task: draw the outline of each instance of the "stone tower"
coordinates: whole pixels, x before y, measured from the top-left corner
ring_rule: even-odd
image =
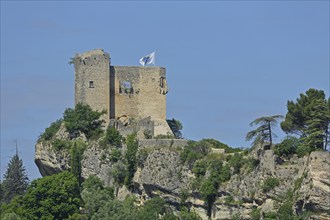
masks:
[[[153,130],[154,135],[172,133],[166,122],[166,96],[167,92],[166,69],[162,67],[117,66],[111,66],[109,54],[100,49],[96,49],[82,54],[77,54],[74,59],[75,69],[75,104],[80,103],[84,103],[89,105],[96,111],[106,110],[107,112],[103,119],[108,123],[113,119],[118,119],[125,117],[141,120],[149,117],[152,121],[154,125]]]
[[[108,113],[103,118],[108,122],[110,117],[109,104],[110,100],[109,87],[110,78],[109,74],[110,68],[110,59],[109,55],[102,50],[98,48],[97,50],[89,51],[83,54],[77,54],[74,59],[75,75],[75,104],[80,103],[84,103],[89,105],[95,110],[101,111],[105,109]]]

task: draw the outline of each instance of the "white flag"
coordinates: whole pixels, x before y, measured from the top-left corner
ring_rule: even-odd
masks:
[[[140,64],[143,66],[151,64],[155,65],[155,52],[153,52],[143,57],[139,60]]]

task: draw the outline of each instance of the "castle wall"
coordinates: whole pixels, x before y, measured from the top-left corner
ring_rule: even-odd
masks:
[[[165,68],[159,67],[137,67],[115,66],[110,69],[114,72],[112,74],[115,78],[114,86],[115,94],[115,118],[124,115],[135,118],[144,118],[149,116],[153,119],[166,119],[166,93],[167,91],[165,74]]]
[[[81,102],[90,105],[93,109],[98,111],[107,110],[107,114],[103,118],[107,122],[109,121],[110,115],[109,107],[110,103],[110,89],[109,91],[110,77],[109,73],[110,71],[110,62],[109,55],[102,50],[101,49],[89,51],[83,54],[77,54],[74,59],[75,69],[75,104]]]
[[[96,49],[82,54],[77,54],[74,59],[75,69],[75,104],[80,103],[84,103],[90,105],[92,109],[100,111],[107,110],[107,114],[103,118],[108,123],[110,119],[116,119],[121,116],[125,115],[131,118],[141,119],[151,116],[151,119],[166,120],[166,95],[167,91],[166,76],[166,72],[165,68],[159,67],[115,66],[110,66],[110,59],[109,54],[100,49]]]

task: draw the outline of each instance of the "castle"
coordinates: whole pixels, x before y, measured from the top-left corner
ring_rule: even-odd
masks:
[[[148,67],[132,66],[112,66],[110,60],[110,55],[101,49],[96,49],[81,54],[77,54],[74,58],[75,80],[75,104],[80,103],[84,103],[90,105],[92,109],[100,111],[106,110],[106,114],[103,118],[107,124],[112,123],[117,125],[119,121],[119,128],[124,128],[128,123],[128,119],[135,119],[139,125],[151,132],[152,136],[173,134],[166,121],[166,95],[168,91],[166,79],[166,69],[162,67],[146,66]]]

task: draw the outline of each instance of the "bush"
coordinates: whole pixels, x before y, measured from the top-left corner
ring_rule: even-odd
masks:
[[[72,145],[72,142],[67,140],[58,139],[54,139],[52,142],[52,147],[56,150],[58,151],[66,149],[66,150],[70,150]]]
[[[229,205],[233,203],[234,201],[234,200],[233,196],[229,195],[225,197],[225,204]]]
[[[138,154],[137,161],[137,166],[141,168],[145,167],[144,166],[144,163],[147,158],[149,154],[152,149],[144,148],[145,149],[141,149]]]
[[[188,141],[188,144],[181,153],[180,156],[181,160],[186,163],[191,167],[193,167],[194,164],[197,160],[202,158],[207,155],[210,151],[210,144],[206,143],[202,141],[197,142],[195,141]]]
[[[40,137],[42,139],[48,141],[52,139],[58,131],[59,130],[62,123],[62,119],[60,119],[55,122],[51,123],[50,127],[46,128],[44,132]]]
[[[129,188],[131,187],[132,183],[132,179],[136,170],[137,166],[137,156],[136,156],[138,149],[138,143],[136,139],[136,133],[134,133],[132,134],[127,136],[126,142],[127,148],[126,154],[125,157],[127,164],[127,170],[128,174],[125,178],[125,185]]]
[[[251,220],[259,220],[261,216],[260,209],[254,208],[253,208],[250,214]]]
[[[106,131],[105,137],[100,141],[100,145],[104,148],[105,148],[110,145],[111,146],[117,146],[117,147],[121,146],[122,137],[119,132],[119,131],[114,128],[115,127],[109,126]]]
[[[211,145],[209,146],[213,148],[224,149],[226,153],[231,153],[240,152],[243,150],[239,148],[233,148],[217,140],[213,139],[203,139],[202,141],[205,143],[207,143]]]
[[[272,189],[273,189],[278,186],[279,186],[280,182],[277,178],[273,177],[270,177],[266,179],[263,184],[262,189],[264,193],[268,192]]]
[[[280,219],[292,220],[296,219],[293,213],[293,211],[292,206],[293,206],[292,202],[285,202],[283,205],[282,204],[278,210],[277,217]]]
[[[299,145],[297,149],[297,153],[298,157],[302,157],[306,155],[307,155],[315,149],[310,146],[303,144],[304,145]]]
[[[244,163],[244,159],[242,155],[238,153],[236,153],[231,157],[230,158],[228,162],[230,166],[234,168],[234,173],[237,174],[241,171],[240,170]]]
[[[221,182],[225,182],[229,180],[230,180],[231,176],[231,173],[230,166],[227,164],[223,166],[220,172],[220,176],[219,177]]]
[[[122,154],[120,149],[115,149],[117,148],[113,149],[112,150],[110,154],[110,160],[113,162],[117,162],[122,158]]]
[[[93,111],[90,106],[80,103],[78,103],[75,107],[75,109],[67,108],[64,113],[63,119],[65,123],[65,127],[70,134],[71,137],[74,138],[78,136],[80,132],[84,133],[87,139],[97,138],[102,132],[101,127],[103,120],[100,120],[100,116],[101,116],[107,112],[105,111],[100,112],[96,111]]]
[[[66,219],[78,211],[81,203],[80,194],[80,189],[76,177],[72,174],[64,170],[63,172],[34,180],[28,188],[24,196],[15,197],[9,205],[11,210],[21,217],[23,219],[29,219],[33,220],[38,219]]]
[[[122,186],[124,183],[125,179],[127,175],[127,171],[125,166],[123,164],[119,163],[116,163],[118,164],[114,164],[116,165],[111,169],[110,174],[113,178],[115,182],[116,183],[120,186]]]
[[[280,144],[275,145],[274,153],[279,156],[291,157],[294,153],[295,154],[300,145],[301,144],[299,139],[295,137],[291,136],[287,136]]]
[[[206,172],[207,166],[207,165],[206,161],[202,160],[200,160],[195,163],[193,168],[192,171],[196,176],[197,177],[204,176]]]
[[[82,167],[81,162],[83,158],[83,154],[87,146],[86,145],[86,144],[80,141],[77,141],[73,143],[70,154],[71,154],[70,165],[71,169],[70,170],[77,178],[80,184],[82,180],[81,173]]]
[[[183,127],[180,121],[176,120],[173,117],[171,120],[167,119],[167,122],[173,133],[175,137],[176,138],[182,139],[182,135],[181,131],[183,128]]]

